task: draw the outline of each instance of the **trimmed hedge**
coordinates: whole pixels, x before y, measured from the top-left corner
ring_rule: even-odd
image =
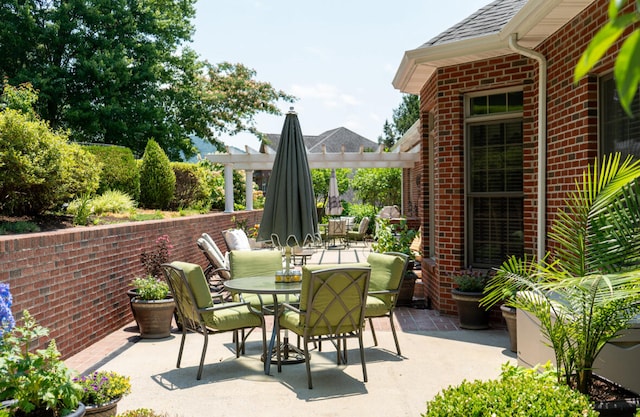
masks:
[[[171,164],[176,178],[174,195],[169,206],[170,210],[177,210],[183,208],[193,208],[206,210],[208,211],[212,203],[211,197],[213,188],[213,177],[212,172],[200,165],[191,163],[181,162],[175,162]]]
[[[98,185],[100,164],[94,156],[76,144],[69,144],[66,134],[52,131],[47,123],[12,109],[6,109],[0,113],[0,196],[0,212],[10,215],[37,215],[54,208],[80,195],[95,192]]]
[[[109,190],[120,191],[127,194],[135,200],[138,200],[140,196],[140,175],[137,163],[132,152],[129,148],[117,146],[88,145],[83,147],[96,156],[102,163],[102,170],[100,176],[100,182],[97,193],[101,194]]]
[[[459,386],[451,386],[440,393],[432,400],[427,402],[427,412],[421,417],[528,417],[532,416],[541,417],[595,417],[599,414],[594,411],[587,396],[573,390],[567,386],[558,384],[556,374],[550,371],[539,374],[536,369],[525,369],[506,364],[503,368],[501,379],[495,380],[470,382],[465,380]]]

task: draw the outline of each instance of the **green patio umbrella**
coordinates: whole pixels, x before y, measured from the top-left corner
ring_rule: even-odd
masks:
[[[286,259],[286,273],[290,272],[290,262],[291,248],[295,246],[302,246],[320,238],[318,230],[318,225],[315,196],[302,132],[297,116],[292,107],[286,116],[275,158],[266,193],[265,206],[257,240],[271,240],[275,246],[285,249]]]

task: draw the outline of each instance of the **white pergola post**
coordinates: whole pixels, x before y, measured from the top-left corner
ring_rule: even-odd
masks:
[[[245,169],[246,185],[246,210],[253,210],[253,175],[254,171],[252,170],[247,169],[246,171]]]
[[[225,212],[230,213],[234,212],[233,184],[233,164],[227,163],[224,166],[225,193]]]

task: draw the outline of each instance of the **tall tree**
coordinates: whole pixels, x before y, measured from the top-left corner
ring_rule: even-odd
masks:
[[[411,95],[407,94],[402,97],[402,102],[397,108],[393,110],[392,124],[386,119],[383,128],[383,134],[378,139],[378,144],[383,144],[386,149],[391,148],[409,129],[420,117],[419,108],[419,97],[415,95]]]
[[[260,112],[278,115],[277,100],[293,101],[292,97],[254,79],[255,72],[239,64],[212,65],[199,59],[198,55],[188,46],[194,30],[195,0],[26,0],[3,2],[0,6],[0,41],[3,51],[0,57],[0,73],[14,85],[30,81],[40,92],[37,112],[55,128],[70,129],[72,140],[116,144],[130,147],[137,155],[141,155],[149,138],[154,137],[171,159],[178,159],[181,152],[188,158],[195,152],[190,136],[200,136],[215,144],[219,133],[255,132],[253,117]]]

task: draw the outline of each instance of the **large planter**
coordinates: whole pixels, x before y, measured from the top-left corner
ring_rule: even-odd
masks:
[[[484,308],[479,306],[479,300],[485,295],[481,292],[463,292],[453,288],[452,293],[452,297],[456,303],[459,317],[460,327],[464,329],[477,330],[489,328],[489,314]]]
[[[636,410],[640,405],[640,396],[636,393],[627,389],[612,381],[599,375],[594,375],[593,377],[595,381],[601,381],[606,384],[614,387],[617,392],[618,399],[606,401],[593,401],[593,408],[600,413],[600,417],[634,417],[636,414]]]
[[[115,399],[108,403],[100,405],[86,405],[86,411],[85,416],[102,417],[113,417],[117,415],[117,403],[120,401],[121,397]]]
[[[517,352],[517,313],[516,308],[504,305],[501,305],[500,307],[502,315],[505,320],[510,339],[510,350],[513,352]]]
[[[65,416],[67,417],[81,417],[85,416],[86,408],[83,403],[79,403],[77,409],[70,413]],[[36,410],[35,412],[28,414],[24,414],[25,417],[32,415],[44,416],[48,416],[55,417],[54,410],[48,410],[44,411],[40,410]],[[16,401],[14,400],[9,400],[0,402],[0,409],[7,408],[11,407]]]
[[[171,326],[175,305],[173,298],[169,298],[161,300],[144,300],[134,297],[131,302],[131,306],[134,311],[134,316],[138,325],[141,337],[146,338],[155,339],[166,338],[170,336]]]
[[[414,292],[415,284],[417,276],[412,270],[408,270],[405,274],[399,291],[397,303],[395,303],[399,306],[410,306],[412,303]]]

